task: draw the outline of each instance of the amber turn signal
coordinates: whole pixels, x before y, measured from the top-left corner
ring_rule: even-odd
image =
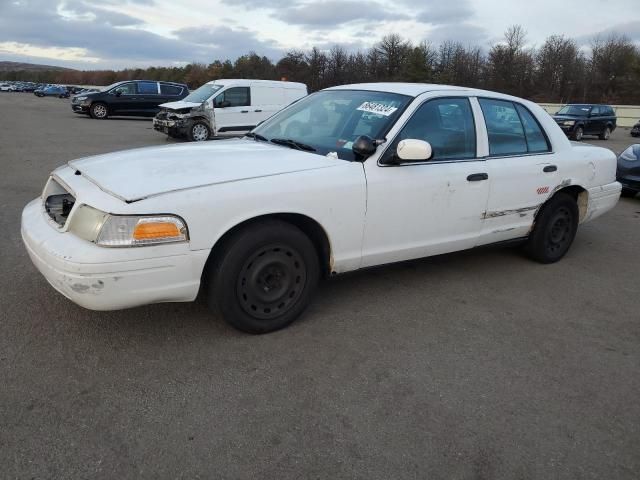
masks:
[[[177,226],[173,223],[167,222],[148,222],[146,223],[139,223],[137,224],[133,233],[133,238],[136,240],[142,240],[177,237],[181,236],[181,233]]]

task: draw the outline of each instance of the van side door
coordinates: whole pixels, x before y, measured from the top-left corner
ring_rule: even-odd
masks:
[[[251,100],[250,87],[232,87],[222,91],[214,99],[215,129],[216,135],[237,135],[245,133],[251,130],[255,126],[252,122],[249,112],[250,112]]]

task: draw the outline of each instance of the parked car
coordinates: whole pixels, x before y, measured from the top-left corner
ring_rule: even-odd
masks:
[[[183,98],[189,93],[186,85],[177,83],[142,80],[133,80],[115,83],[98,92],[77,95],[72,98],[71,107],[75,113],[88,114],[95,119],[105,119],[111,116],[138,116],[153,117],[159,110],[159,105],[171,101],[175,101]]]
[[[612,107],[607,105],[577,104],[570,104],[562,107],[553,117],[561,128],[569,138],[578,141],[582,140],[584,135],[596,135],[602,140],[608,140],[612,132],[616,129],[617,123],[617,117]]]
[[[53,85],[54,86],[48,86],[42,89],[34,90],[34,94],[39,97],[54,96],[61,98],[69,98],[69,94],[65,87],[61,86],[57,86]]]
[[[638,121],[632,128],[630,132],[631,136],[635,137],[639,137],[640,135],[640,121]]]
[[[307,88],[305,84],[292,82],[257,80],[220,79],[205,84],[180,101],[167,103],[160,105],[161,109],[153,121],[154,129],[173,137],[185,137],[191,141],[203,141],[215,136],[237,135],[245,133],[287,105],[307,95]]]
[[[158,302],[193,301],[201,289],[211,304],[231,325],[246,332],[263,333],[285,327],[298,317],[310,301],[321,276],[503,242],[523,242],[526,253],[543,264],[559,261],[569,250],[579,225],[594,219],[616,206],[622,186],[616,180],[616,157],[610,150],[583,144],[571,144],[549,114],[532,102],[498,93],[440,85],[381,83],[334,87],[309,95],[272,116],[242,139],[136,149],[74,160],[52,172],[41,196],[24,207],[21,233],[32,261],[55,289],[79,305],[96,310],[111,310]],[[522,123],[516,132],[510,124],[516,117]]]
[[[4,84],[0,84],[0,91],[5,91],[7,92],[11,90],[11,85],[7,83],[2,83]]]
[[[622,196],[632,197],[639,193],[640,193],[640,144],[636,144],[629,146],[618,158],[616,180],[622,184]]]

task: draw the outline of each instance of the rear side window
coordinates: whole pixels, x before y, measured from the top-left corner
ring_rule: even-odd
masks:
[[[513,103],[507,101],[490,99],[479,99],[488,132],[489,148],[490,156],[495,156],[521,154],[528,153],[527,143],[523,127],[518,114]]]
[[[592,116],[596,116],[601,115],[601,111],[600,107],[596,107],[598,106],[594,107],[593,107],[590,113],[591,113]]]
[[[235,107],[250,106],[250,91],[249,87],[235,87],[227,90],[218,95],[215,100],[215,106],[222,105],[223,102],[228,102],[227,106],[231,107]]]
[[[531,113],[524,107],[522,105],[516,104],[517,110],[523,125],[529,153],[541,153],[550,151],[550,147],[547,138],[540,125]]]
[[[181,94],[182,92],[182,87],[179,87],[174,85],[170,85],[160,84],[160,90],[162,95],[177,96]]]
[[[138,93],[141,94],[148,94],[152,95],[154,94],[158,95],[157,83],[155,82],[138,82]]]

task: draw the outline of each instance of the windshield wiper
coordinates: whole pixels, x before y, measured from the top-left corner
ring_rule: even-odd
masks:
[[[304,151],[312,152],[316,151],[316,148],[306,144],[297,141],[292,139],[276,138],[272,138],[270,141],[273,143],[281,145],[289,146],[289,147]]]
[[[267,138],[259,134],[252,132],[250,132],[244,135],[247,137],[252,138],[257,141],[263,141],[267,142],[268,140]]]

